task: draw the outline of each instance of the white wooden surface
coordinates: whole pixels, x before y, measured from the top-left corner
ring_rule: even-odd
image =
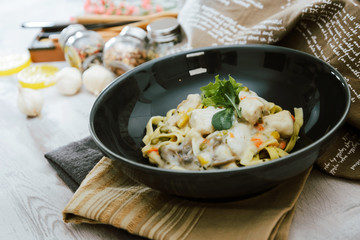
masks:
[[[89,112],[95,97],[83,89],[78,95],[70,97],[61,96],[54,87],[41,90],[45,100],[41,116],[37,118],[28,118],[16,108],[17,88],[16,75],[9,77],[0,77],[0,239],[85,239],[89,240],[104,239],[139,239],[111,226],[81,224],[79,225],[64,224],[62,220],[61,212],[73,194],[57,175],[44,157],[45,153],[70,142],[78,140],[89,135],[88,126],[88,120]],[[291,226],[289,239],[293,240],[310,239],[360,239],[360,182],[338,179],[324,174],[315,168],[312,172],[299,199],[293,222]],[[0,0],[0,52],[25,51],[38,30],[21,29],[20,24],[25,21],[32,20],[63,20],[82,11],[83,0],[69,0],[36,0],[32,1],[20,0],[7,1]],[[55,64],[61,67],[67,64],[60,62]]]

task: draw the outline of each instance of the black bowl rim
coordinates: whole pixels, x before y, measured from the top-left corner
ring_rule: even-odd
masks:
[[[166,173],[187,175],[188,174],[204,174],[208,175],[224,173],[232,173],[252,171],[254,169],[265,168],[269,165],[276,164],[285,161],[289,158],[295,158],[315,148],[323,143],[333,135],[345,122],[350,109],[351,99],[350,89],[341,73],[328,63],[308,53],[298,50],[281,46],[258,44],[250,44],[246,45],[224,45],[196,48],[165,56],[146,62],[126,72],[112,81],[109,85],[104,88],[102,92],[98,95],[93,104],[90,112],[89,125],[90,134],[97,146],[107,154],[114,156],[122,160],[124,164],[127,164],[137,168],[144,168],[147,170]],[[346,93],[346,106],[343,114],[341,118],[333,128],[326,133],[320,138],[309,145],[289,154],[289,155],[270,161],[255,165],[230,169],[211,169],[203,171],[182,170],[178,170],[161,168],[136,162],[121,156],[107,148],[96,135],[93,122],[97,105],[112,86],[124,80],[134,72],[140,71],[142,69],[161,61],[166,61],[166,59],[198,52],[214,50],[233,49],[237,49],[239,48],[251,49],[278,50],[294,54],[299,54],[319,62],[327,66],[335,73],[337,78],[342,84]]]

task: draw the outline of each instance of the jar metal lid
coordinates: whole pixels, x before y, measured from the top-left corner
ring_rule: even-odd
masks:
[[[141,28],[137,27],[125,26],[127,27],[124,27],[122,31],[121,31],[119,35],[121,36],[125,36],[126,35],[134,37],[139,39],[140,40],[144,40],[146,37],[147,36],[146,31]]]
[[[151,23],[147,25],[148,37],[153,40],[157,42],[163,42],[172,41],[179,37],[180,31],[180,26],[176,18],[168,17],[164,18],[161,18],[152,22]]]

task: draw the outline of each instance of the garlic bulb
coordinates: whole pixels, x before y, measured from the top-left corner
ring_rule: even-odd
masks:
[[[17,100],[17,105],[20,111],[25,114],[29,117],[35,117],[39,115],[41,111],[43,104],[43,96],[36,90],[27,88],[23,88],[19,87],[19,92]]]
[[[82,85],[81,72],[77,68],[71,67],[65,67],[60,70],[60,71],[56,73],[55,78],[56,82],[56,86],[59,92],[64,95],[73,95],[77,93],[80,89]]]
[[[114,75],[111,71],[104,67],[100,65],[94,65],[84,71],[83,76],[83,81],[84,85],[87,90],[95,95],[97,95],[111,82],[112,82],[115,76]]]

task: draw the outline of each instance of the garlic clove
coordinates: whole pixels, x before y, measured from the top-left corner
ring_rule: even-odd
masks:
[[[94,65],[89,68],[83,72],[82,79],[83,77],[83,83],[86,89],[93,94],[97,96],[107,85],[113,81],[115,77],[113,73],[111,71],[104,67],[100,65]]]
[[[17,104],[18,108],[21,112],[25,114],[29,117],[34,117],[39,116],[40,113],[44,102],[43,97],[37,90],[27,88],[23,88],[19,87],[19,92],[17,100]]]
[[[80,70],[74,67],[65,67],[60,70],[60,71],[56,73],[55,78],[56,82],[56,86],[58,90],[61,94],[70,96],[75,94],[78,93],[82,85],[82,81],[81,74]]]

